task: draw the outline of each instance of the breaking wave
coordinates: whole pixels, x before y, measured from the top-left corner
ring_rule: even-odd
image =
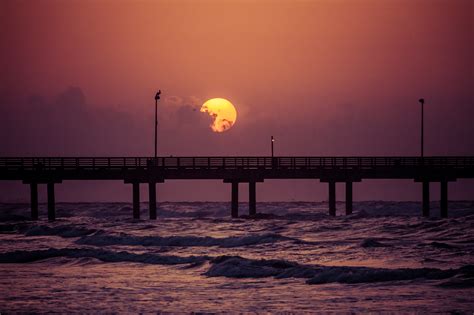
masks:
[[[291,278],[305,278],[307,284],[317,284],[340,283],[348,284],[385,282],[396,281],[406,281],[418,279],[427,280],[448,280],[438,285],[447,288],[474,287],[474,265],[467,265],[457,269],[413,268],[388,269],[382,268],[336,266],[304,265],[284,260],[274,259],[249,259],[238,256],[219,256],[214,258],[207,256],[184,256],[163,255],[155,253],[133,253],[125,251],[116,251],[100,249],[66,248],[62,249],[51,248],[46,250],[22,251],[14,251],[0,254],[0,263],[26,263],[61,257],[77,259],[91,258],[108,263],[127,262],[162,265],[186,265],[190,267],[200,266],[206,262],[210,262],[210,267],[203,275],[210,277],[246,278],[256,278],[273,277],[278,279]]]
[[[451,269],[445,270],[433,268],[422,268],[412,269],[408,268],[392,269],[362,267],[318,266],[308,266],[290,262],[283,260],[257,260],[247,259],[237,256],[222,256],[211,260],[211,268],[204,274],[211,277],[250,278],[273,277],[280,278],[307,278],[306,284],[311,284],[344,283],[348,284],[363,283],[370,283],[422,279],[435,280],[447,279],[456,276],[458,277],[456,284],[459,286],[463,285],[468,286],[473,284],[474,270],[474,265],[469,265],[456,269]]]
[[[282,236],[278,234],[270,233],[260,235],[238,236],[220,238],[216,238],[207,236],[203,237],[193,236],[170,236],[166,237],[156,236],[133,236],[125,234],[112,235],[101,232],[97,233],[89,236],[84,236],[77,240],[76,243],[82,245],[104,246],[119,245],[157,246],[176,246],[181,247],[190,246],[188,247],[197,246],[216,246],[225,248],[229,248],[262,244],[273,243],[282,241],[295,240],[295,239]]]
[[[0,263],[28,263],[47,259],[60,257],[73,258],[94,258],[104,262],[132,262],[150,264],[170,265],[183,264],[194,264],[206,262],[207,257],[203,256],[193,256],[187,257],[162,255],[146,253],[139,254],[122,251],[118,252],[100,249],[91,249],[71,248],[59,249],[51,248],[46,250],[22,251],[16,251],[4,253],[0,253]]]
[[[79,237],[91,234],[98,230],[79,227],[72,225],[64,225],[51,227],[47,226],[39,226],[34,226],[28,229],[25,233],[26,236],[60,236],[66,238]]]

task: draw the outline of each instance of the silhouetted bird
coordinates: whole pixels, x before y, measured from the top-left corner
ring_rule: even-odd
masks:
[[[155,100],[159,100],[160,98],[161,90],[160,90],[156,93],[155,98]]]

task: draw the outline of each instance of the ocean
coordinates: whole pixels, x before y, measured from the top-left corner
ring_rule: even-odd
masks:
[[[344,203],[338,203],[338,217],[329,217],[327,202],[257,203],[258,216],[251,218],[246,216],[248,204],[240,203],[240,219],[230,219],[230,203],[210,202],[160,202],[157,221],[148,220],[147,203],[141,203],[141,220],[133,220],[131,203],[57,203],[57,221],[47,222],[46,205],[40,205],[40,221],[29,221],[29,204],[0,204],[0,313],[19,312],[300,312],[369,312],[474,313],[474,201],[450,201],[449,219],[440,219],[438,203],[432,202],[432,218],[420,218],[421,204],[417,202],[364,201],[354,203],[354,214],[344,215]]]

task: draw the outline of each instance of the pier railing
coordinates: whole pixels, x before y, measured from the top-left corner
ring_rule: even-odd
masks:
[[[300,169],[371,169],[394,168],[424,167],[441,168],[474,168],[474,157],[470,156],[428,157],[423,158],[417,157],[365,157],[361,156],[351,157],[266,157],[253,156],[251,157],[160,157],[156,158],[144,157],[0,157],[0,171],[35,170],[111,170],[159,168],[170,169]]]

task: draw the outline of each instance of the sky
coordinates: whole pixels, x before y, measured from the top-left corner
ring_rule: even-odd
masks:
[[[275,154],[282,156],[315,155],[420,155],[420,97],[425,98],[425,155],[474,155],[474,78],[473,74],[474,0],[415,0],[213,1],[35,0],[0,0],[0,156],[148,156],[153,154],[154,95],[160,88],[158,155],[221,156],[270,154],[270,135],[275,137]],[[118,182],[66,182],[58,186],[57,199],[65,201],[131,201],[131,186]],[[163,200],[229,200],[230,186],[219,181],[171,181],[158,185],[158,199]],[[327,200],[327,186],[316,181],[269,181],[258,185],[257,200]],[[354,186],[354,200],[420,200],[421,185],[410,181],[365,181]],[[207,99],[225,97],[237,107],[237,121],[231,129],[222,133],[212,133],[210,117],[198,109]],[[28,187],[19,183],[0,183],[0,201],[28,200]],[[468,199],[474,195],[474,181],[460,181],[450,186],[450,198]],[[437,198],[439,189],[433,189],[433,198]],[[338,188],[338,200],[344,192]]]

